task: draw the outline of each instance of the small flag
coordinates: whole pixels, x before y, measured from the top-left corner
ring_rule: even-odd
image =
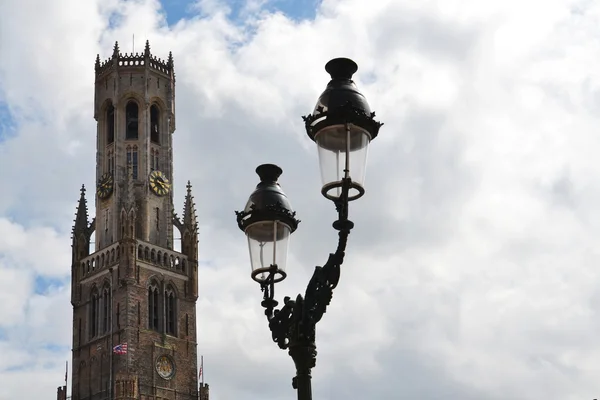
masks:
[[[123,343],[118,345],[113,348],[113,352],[120,355],[123,354],[127,354],[127,343]]]
[[[199,370],[199,382],[202,386],[204,385],[203,368],[203,356],[201,356],[201,362]]]

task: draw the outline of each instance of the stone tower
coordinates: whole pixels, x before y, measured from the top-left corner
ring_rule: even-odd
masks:
[[[94,116],[97,122],[95,217],[89,222],[85,191],[82,187],[73,230],[72,281],[73,329],[72,400],[97,399],[181,400],[198,399],[196,303],[198,295],[198,230],[191,186],[188,182],[182,218],[174,214],[172,185],[173,177],[172,137],[175,130],[175,77],[172,54],[165,62],[151,55],[147,41],[143,54],[123,54],[116,43],[111,58],[101,63],[99,55],[96,60]],[[174,251],[174,226],[181,233],[181,252]],[[95,233],[95,247],[90,251],[91,235]]]

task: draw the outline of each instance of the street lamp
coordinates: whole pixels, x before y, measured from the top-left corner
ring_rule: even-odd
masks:
[[[359,92],[351,78],[358,68],[355,62],[346,58],[337,58],[328,62],[325,68],[332,78],[319,98],[313,114],[303,117],[307,133],[317,145],[323,186],[321,191],[324,196],[334,202],[339,216],[332,226],[339,231],[338,247],[323,267],[317,266],[303,297],[299,294],[295,301],[285,296],[283,308],[276,310],[278,303],[274,298],[274,284],[283,280],[287,275],[285,271],[289,237],[296,229],[299,223],[289,201],[277,181],[283,170],[274,164],[263,164],[255,169],[261,181],[250,197],[243,211],[236,212],[238,225],[247,237],[252,268],[251,277],[260,284],[263,295],[263,304],[273,339],[281,349],[288,349],[296,367],[296,374],[291,385],[298,391],[298,400],[311,400],[311,370],[316,364],[315,328],[331,300],[333,290],[338,283],[348,236],[354,225],[348,218],[348,203],[359,198],[365,193],[364,182],[368,145],[377,135],[382,124],[376,121],[364,96]]]

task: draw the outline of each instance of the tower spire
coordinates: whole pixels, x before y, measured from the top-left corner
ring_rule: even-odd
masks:
[[[90,239],[95,227],[95,217],[90,224],[88,221],[88,215],[87,202],[85,196],[86,189],[83,184],[80,191],[80,198],[78,204],[73,227],[72,230],[72,258],[73,266],[77,265],[78,261],[89,254]],[[72,280],[74,285],[77,275],[73,275]],[[74,295],[75,291],[72,291],[72,296]]]
[[[116,41],[113,49],[113,57],[115,58],[119,56],[119,52],[120,52],[119,50],[118,41]]]
[[[190,279],[187,283],[188,287],[188,293],[192,298],[197,299],[198,295],[198,226],[195,206],[191,183],[188,181],[183,213],[183,217],[181,220],[175,213],[173,216],[173,224],[179,229],[181,236],[181,253],[187,257],[189,268],[187,272]]]
[[[145,56],[149,56],[150,54],[150,49],[149,40],[146,40],[145,48],[144,50],[144,54]]]
[[[86,190],[83,184],[80,190],[80,197],[76,213],[76,217],[74,221],[73,233],[87,233],[88,227],[88,214],[87,201],[85,195]]]
[[[192,186],[189,180],[186,186],[187,192],[185,199],[183,215],[183,226],[191,232],[198,233],[198,228],[197,219],[195,207],[194,198],[192,194]]]

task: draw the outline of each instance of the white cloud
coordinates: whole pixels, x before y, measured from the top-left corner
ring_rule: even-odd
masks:
[[[158,1],[88,2],[61,0],[51,4],[29,1],[9,1],[0,3],[0,92],[18,123],[17,135],[0,143],[0,168],[3,178],[0,215],[0,348],[12,361],[0,369],[0,397],[54,398],[71,338],[69,285],[35,295],[35,278],[67,280],[70,272],[70,227],[81,182],[94,186],[93,62],[96,54],[108,58],[117,39],[123,51],[130,51],[132,31],[136,36],[136,50],[149,38],[153,53],[163,58],[173,51],[177,76],[177,130],[174,137],[176,206],[181,207],[185,180],[193,181],[201,226],[200,258],[206,262],[200,272],[199,343],[213,400],[244,398],[278,399],[291,392],[292,362],[271,340],[260,306],[260,290],[250,281],[245,239],[235,225],[233,210],[239,210],[258,181],[253,168],[263,162],[276,162],[286,171],[280,181],[303,221],[292,239],[288,278],[276,294],[302,293],[314,265],[323,263],[335,246],[334,208],[319,196],[319,177],[315,148],[305,134],[300,116],[310,113],[328,78],[322,67],[331,57],[349,56],[360,64],[355,80],[384,125],[369,154],[366,196],[350,207],[356,229],[352,232],[339,288],[317,331],[318,360],[313,375],[315,397],[333,400],[349,397],[438,399],[584,399],[597,397],[599,301],[596,238],[600,233],[600,168],[596,162],[600,72],[597,67],[600,9],[595,3],[572,1],[400,1],[324,0],[312,20],[295,21],[281,14],[264,12],[261,1],[247,2],[248,25],[235,25],[227,19],[228,2],[198,1],[198,16],[167,26]],[[12,384],[18,379],[39,381],[35,388]]]

